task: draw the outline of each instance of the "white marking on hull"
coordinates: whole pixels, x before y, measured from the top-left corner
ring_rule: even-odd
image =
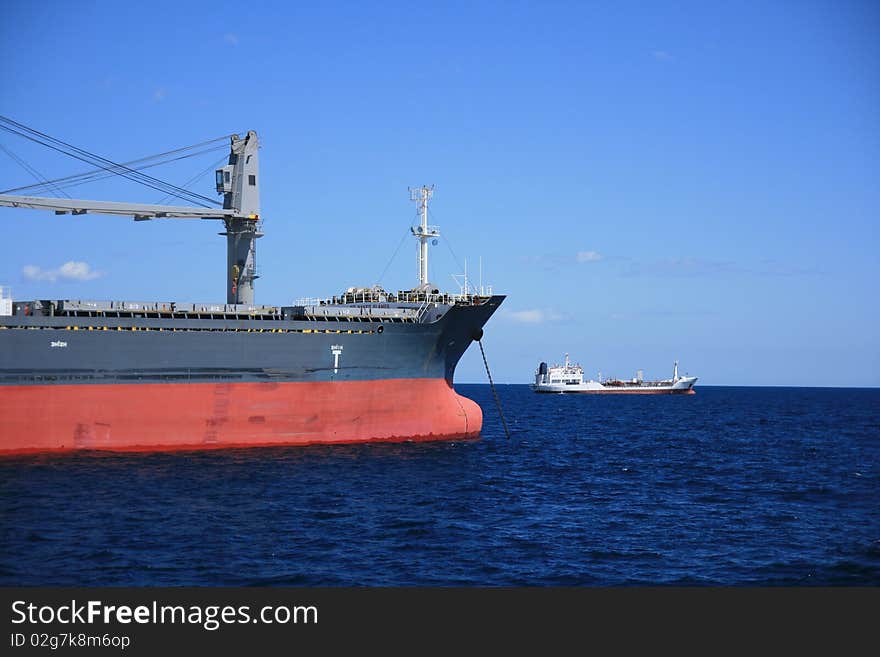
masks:
[[[331,352],[334,357],[334,374],[338,373],[339,358],[342,353],[343,349],[343,345],[331,345]]]

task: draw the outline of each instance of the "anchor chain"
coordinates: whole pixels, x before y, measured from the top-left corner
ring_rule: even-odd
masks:
[[[510,432],[504,416],[499,396],[498,395],[490,371],[488,363],[482,343],[481,339],[476,339],[479,345],[487,375],[491,389],[495,399],[499,414],[507,439],[510,440]]]

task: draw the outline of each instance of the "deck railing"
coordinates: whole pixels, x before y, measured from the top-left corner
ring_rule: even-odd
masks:
[[[354,292],[347,292],[339,296],[325,297],[303,297],[295,300],[294,305],[301,306],[339,305],[367,303],[373,304],[380,303],[390,304],[409,303],[416,304],[420,307],[432,304],[440,304],[453,305],[458,304],[475,305],[483,302],[490,295],[442,293],[428,293],[417,291],[400,291],[396,293]]]

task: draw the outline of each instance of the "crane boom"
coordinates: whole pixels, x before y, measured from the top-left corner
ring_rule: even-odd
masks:
[[[232,209],[204,208],[147,204],[135,204],[120,202],[6,195],[0,195],[0,206],[21,208],[40,209],[53,211],[57,214],[100,214],[124,216],[133,216],[137,221],[156,218],[186,218],[219,219],[236,216],[236,211]]]

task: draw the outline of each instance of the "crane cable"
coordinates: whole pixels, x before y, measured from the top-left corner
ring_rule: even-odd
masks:
[[[102,157],[24,125],[4,116],[0,116],[0,120],[13,126],[5,125],[0,126],[8,131],[63,153],[69,156],[97,165],[101,168],[114,172],[136,182],[149,186],[160,185],[184,194],[193,200],[198,199],[212,203],[217,203],[214,199],[190,192],[154,177],[138,172],[123,165]],[[59,148],[58,145],[71,149]]]
[[[206,204],[221,205],[216,200],[188,191],[149,175],[141,173],[124,165],[112,161],[26,126],[0,114],[0,121],[10,125],[4,125],[0,122],[0,127],[12,133],[72,157],[117,174],[133,181],[188,201],[204,207],[211,207]]]
[[[51,180],[47,180],[43,183],[23,186],[0,191],[0,194],[8,194],[41,188],[50,185],[60,188],[71,187],[107,178],[117,174],[113,172],[107,172],[106,169],[98,168],[87,171]],[[221,145],[167,159],[161,160],[159,158],[179,153],[209,143],[206,142],[130,161],[121,164],[137,170],[150,168],[204,154],[226,149],[226,145]],[[141,166],[130,166],[137,164]],[[160,160],[155,162],[150,160]]]
[[[39,181],[43,181],[36,185],[34,187],[48,186],[53,193],[70,198],[60,187],[47,180],[42,174],[2,144],[0,144],[0,150],[3,151],[33,177]]]
[[[377,280],[377,285],[381,283],[381,282],[398,253],[403,244],[406,239],[410,234],[410,230],[406,230],[403,234],[400,241],[397,246],[381,273]]]
[[[8,118],[0,116],[0,121],[11,123],[13,127],[0,124],[0,128],[62,153],[93,165],[97,165],[103,169],[160,191],[170,192],[176,196],[205,207],[205,202],[216,204],[214,200],[179,188],[157,178],[144,174],[80,148],[67,143],[23,125]]]
[[[195,175],[182,185],[183,188],[188,188],[209,173],[214,170],[228,158],[225,154],[224,156],[199,173]],[[167,195],[157,202],[157,204],[162,204],[171,197]]]
[[[113,174],[121,176],[134,182],[137,182],[153,189],[166,193],[172,193],[173,195],[202,207],[211,207],[203,201],[193,198],[200,196],[190,192],[185,197],[181,192],[170,191],[168,184],[158,180],[158,184],[154,184],[140,177],[134,177],[123,171],[113,169],[126,169],[134,173],[138,172],[111,162],[112,167],[98,165],[103,169]],[[93,165],[97,163],[96,161],[64,150],[51,144],[46,143],[25,134],[9,129],[5,126],[0,125],[0,128],[4,128],[13,133],[74,158]],[[138,174],[142,177],[148,179],[153,177],[143,174]],[[210,200],[212,203],[217,204],[216,201]]]

